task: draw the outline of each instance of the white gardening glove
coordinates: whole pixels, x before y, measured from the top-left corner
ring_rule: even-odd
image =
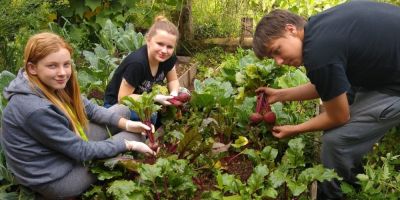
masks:
[[[151,127],[150,127],[141,122],[137,121],[126,120],[126,122],[125,127],[126,131],[133,132],[142,132],[142,135],[146,130],[150,130],[153,128]]]
[[[163,105],[171,105],[171,104],[168,100],[173,98],[173,96],[161,95],[157,95],[154,97],[154,101],[159,103]]]
[[[144,143],[135,141],[131,141],[125,140],[125,142],[127,150],[141,152],[139,153],[154,155],[156,154],[151,148]]]
[[[178,91],[172,91],[171,93],[170,91],[170,96],[174,96],[172,97],[178,96]]]

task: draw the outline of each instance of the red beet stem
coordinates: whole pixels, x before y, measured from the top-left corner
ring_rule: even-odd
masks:
[[[148,121],[147,121],[142,122],[151,128],[150,130],[146,130],[146,133],[149,139],[149,142],[152,144],[156,143],[155,142],[154,133],[152,131],[152,127],[151,129],[152,125],[150,120]]]

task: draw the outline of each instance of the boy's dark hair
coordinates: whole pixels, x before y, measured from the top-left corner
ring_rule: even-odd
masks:
[[[253,49],[257,57],[261,59],[267,55],[267,51],[266,48],[267,44],[273,40],[283,36],[286,24],[292,24],[299,28],[304,28],[306,21],[303,17],[297,15],[285,10],[277,9],[272,11],[263,17],[257,25],[256,28],[253,39]]]

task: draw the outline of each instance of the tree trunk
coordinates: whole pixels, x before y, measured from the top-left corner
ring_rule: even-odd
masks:
[[[239,41],[240,45],[243,45],[244,39],[247,38],[252,37],[253,33],[253,18],[247,17],[245,17],[241,19],[241,28],[240,39]]]
[[[180,40],[183,41],[188,41],[193,39],[193,30],[192,11],[192,0],[185,0],[182,6],[182,10],[179,19],[179,23],[178,27],[180,35]]]

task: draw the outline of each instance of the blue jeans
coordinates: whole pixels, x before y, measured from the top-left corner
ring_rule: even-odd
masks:
[[[138,115],[135,111],[131,110],[130,111],[131,115],[130,116],[130,120],[135,121],[141,121]],[[153,113],[152,114],[151,118],[151,122],[154,126],[156,124],[157,120],[157,112]],[[106,103],[105,103],[103,107],[108,108],[112,106],[113,106],[113,105]]]

